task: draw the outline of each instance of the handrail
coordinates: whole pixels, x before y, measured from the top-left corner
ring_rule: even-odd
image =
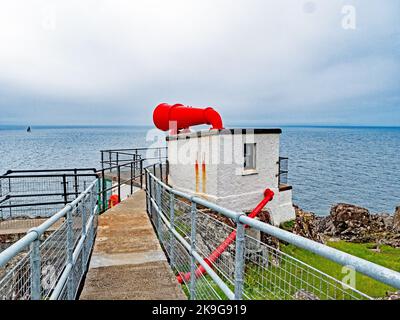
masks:
[[[369,261],[354,256],[336,249],[327,246],[284,230],[273,226],[266,223],[249,218],[242,212],[237,212],[225,208],[201,198],[183,192],[172,188],[163,182],[146,168],[145,169],[146,173],[161,186],[166,190],[185,199],[195,203],[209,208],[225,216],[243,224],[247,224],[255,229],[263,232],[286,242],[309,251],[344,266],[352,266],[355,270],[372,278],[393,287],[400,289],[400,273]]]
[[[79,173],[85,171],[91,171],[96,172],[96,168],[75,168],[73,169],[38,169],[16,170],[7,170],[5,174],[0,175],[0,179],[3,178],[7,179],[12,178],[23,178],[46,177],[61,177],[65,175],[67,177],[79,175],[80,176],[93,176],[93,174],[87,173]],[[49,174],[53,172],[56,174]],[[36,174],[38,173],[45,173],[43,174]],[[31,172],[33,174],[27,174]],[[16,173],[18,175],[12,175]]]
[[[124,160],[122,159],[117,161],[122,162],[126,162],[128,163],[118,164],[120,165],[109,166],[103,169],[99,170],[96,171],[96,174],[100,174],[103,170],[110,170],[119,168],[124,167],[128,167],[132,164],[134,163],[138,163],[150,160],[166,159],[168,157],[164,156],[159,157],[145,158],[134,160]],[[110,163],[110,162],[105,160],[104,163]],[[116,161],[110,161],[113,163]]]
[[[265,233],[303,249],[304,249],[344,266],[350,266],[354,267],[356,271],[360,272],[374,279],[396,288],[400,289],[400,273],[364,259],[354,256],[344,252],[322,244],[300,236],[271,225],[250,218],[246,216],[240,216],[239,221]]]
[[[76,263],[78,259],[79,253],[82,251],[86,237],[86,233],[79,241],[74,251],[73,250],[72,262],[68,263],[65,268],[59,280],[50,297],[50,300],[54,300],[58,299],[61,293],[63,288],[69,277],[73,267]],[[93,214],[89,219],[85,227],[87,231],[88,231],[94,222],[93,219]],[[97,205],[94,210],[96,211],[97,209]]]
[[[16,173],[35,172],[73,172],[78,171],[76,172],[83,171],[96,171],[96,169],[94,168],[76,168],[72,169],[68,168],[69,169],[36,169],[18,170],[9,170],[6,172],[7,174]]]
[[[203,258],[194,250],[192,250],[190,245],[171,225],[168,220],[164,215],[157,204],[155,203],[154,199],[151,199],[152,204],[168,228],[174,235],[183,245],[189,252],[206,271],[210,276],[217,284],[230,300],[234,299],[234,294],[232,291],[215,272]]]
[[[49,177],[47,178],[58,177],[73,177],[77,176],[82,177],[92,177],[96,176],[96,175],[95,171],[93,174],[54,174],[34,175],[22,175],[8,176],[4,175],[0,176],[0,180],[2,178],[7,178],[7,179],[11,178],[14,179],[33,178],[42,178]]]
[[[0,253],[0,267],[2,267],[11,259],[19,253],[36,240],[45,232],[52,226],[61,218],[65,216],[67,212],[73,210],[73,207],[79,203],[92,189],[97,183],[97,179],[83,192],[73,201],[70,203],[65,205],[65,207],[49,218],[47,220],[37,227],[30,229],[25,236],[1,252]]]
[[[138,148],[134,148],[110,149],[100,150],[100,152],[110,152],[127,151],[134,151],[139,150],[137,151],[149,150],[166,149],[168,148],[166,147],[142,147]]]

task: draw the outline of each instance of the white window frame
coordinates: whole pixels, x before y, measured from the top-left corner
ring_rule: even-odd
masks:
[[[256,143],[244,143],[243,150],[243,156],[244,154],[243,161],[244,159],[243,166],[243,170],[247,172],[248,171],[255,172],[257,167],[256,160],[256,156],[257,150]]]

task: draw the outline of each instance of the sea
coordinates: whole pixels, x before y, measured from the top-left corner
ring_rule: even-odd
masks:
[[[372,213],[394,213],[395,207],[400,205],[400,127],[327,127],[283,126],[281,138],[281,156],[289,157],[289,168],[288,181],[293,187],[293,201],[302,208],[320,215],[328,215],[333,204],[341,202],[353,204],[368,208]],[[100,168],[100,150],[109,149],[144,147],[154,145],[154,131],[149,127],[125,126],[34,126],[29,134],[24,126],[0,126],[0,175],[10,169],[89,168]]]

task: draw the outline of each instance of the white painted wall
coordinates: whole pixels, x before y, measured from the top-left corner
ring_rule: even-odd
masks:
[[[194,134],[178,134],[179,139],[169,139],[168,144],[169,176],[169,183],[176,189],[203,197],[224,207],[237,211],[243,211],[252,210],[263,198],[263,193],[266,188],[272,189],[276,196],[267,206],[274,224],[278,225],[282,222],[293,219],[295,215],[292,203],[292,194],[291,190],[279,192],[277,175],[279,170],[279,133],[262,133],[242,135],[227,135],[215,131],[199,137]],[[245,172],[243,166],[243,145],[245,143],[256,143],[256,170]],[[198,178],[196,183],[196,172],[195,168],[196,158],[198,162]],[[203,178],[202,162],[205,162],[205,173]]]

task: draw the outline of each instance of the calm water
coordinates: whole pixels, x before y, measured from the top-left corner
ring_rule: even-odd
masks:
[[[400,177],[400,128],[332,128],[284,127],[281,139],[281,155],[289,157],[289,182],[294,186],[294,202],[306,209],[321,214],[328,214],[331,205],[338,202],[349,202],[369,208],[372,212],[386,212],[393,213],[396,205],[400,205],[400,191],[399,187]],[[127,148],[151,145],[145,138],[148,128],[130,127],[86,127],[54,128],[46,127],[36,128],[29,134],[22,128],[0,127],[0,173],[4,172],[8,169],[93,167],[99,168],[100,149]]]
[[[289,156],[289,182],[294,186],[294,202],[304,208],[320,214],[327,214],[332,204],[339,202],[347,202],[366,207],[373,212],[383,212],[394,213],[395,206],[400,204],[400,128],[283,128],[281,143],[281,154]]]

